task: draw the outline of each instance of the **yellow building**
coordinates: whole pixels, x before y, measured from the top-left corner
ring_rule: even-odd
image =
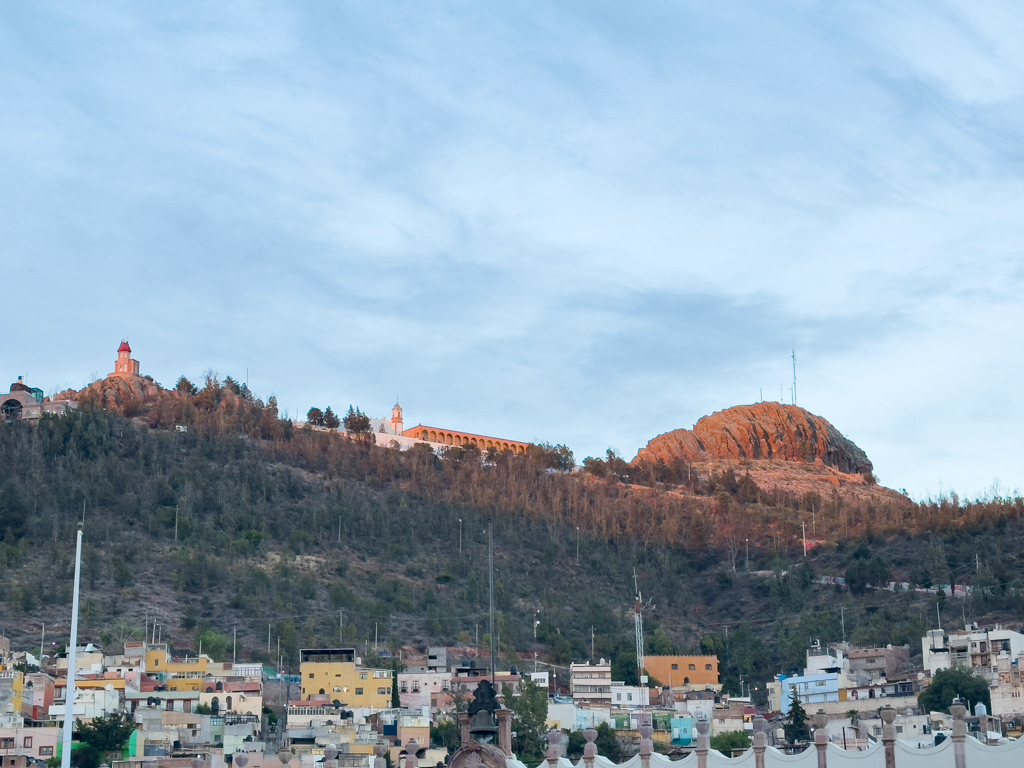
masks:
[[[301,697],[306,700],[313,696],[324,695],[332,702],[336,700],[347,706],[383,709],[391,706],[393,677],[391,670],[365,668],[357,665],[354,647],[339,649],[312,649],[300,651]]]
[[[0,701],[11,704],[14,714],[20,714],[22,710],[22,699],[24,687],[24,676],[22,672],[15,670],[0,667]]]
[[[147,644],[145,654],[145,672],[163,682],[169,691],[201,691],[206,677],[209,659],[204,653],[196,657],[186,657],[182,659],[174,659],[169,655],[166,643]]]

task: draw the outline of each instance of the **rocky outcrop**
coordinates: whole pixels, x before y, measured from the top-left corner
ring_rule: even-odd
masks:
[[[796,406],[769,402],[730,408],[700,419],[692,430],[682,429],[659,435],[640,450],[634,462],[655,462],[660,459],[669,464],[678,457],[691,464],[717,459],[787,461],[831,467],[846,475],[861,475],[870,482],[872,478],[872,465],[865,453],[824,419]]]
[[[156,400],[166,393],[170,394],[150,378],[142,376],[124,376],[112,375],[94,382],[81,391],[67,390],[56,395],[54,399],[72,400],[82,405],[88,404],[102,409],[123,412],[139,404]]]

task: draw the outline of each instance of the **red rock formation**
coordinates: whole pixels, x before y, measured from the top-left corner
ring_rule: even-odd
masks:
[[[112,374],[106,378],[94,382],[80,392],[68,390],[57,395],[55,399],[73,400],[82,405],[89,403],[105,410],[124,411],[125,407],[134,404],[155,400],[167,392],[150,378],[136,375],[122,376]]]
[[[792,461],[834,467],[842,473],[863,475],[867,479],[871,478],[872,466],[865,453],[824,419],[795,406],[770,402],[730,408],[700,419],[692,430],[680,429],[656,437],[640,450],[634,462],[664,460],[667,464],[678,457],[692,464],[715,459]]]

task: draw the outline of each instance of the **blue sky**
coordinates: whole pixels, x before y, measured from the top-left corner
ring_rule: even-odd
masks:
[[[208,370],[245,377],[260,397],[275,394],[290,413],[327,405],[385,415],[398,395],[409,425],[422,422],[519,439],[567,443],[580,459],[612,447],[629,457],[654,436],[731,405],[789,396],[791,347],[798,349],[798,403],[827,418],[869,453],[882,482],[920,497],[952,489],[970,497],[1024,485],[1021,333],[1024,310],[1024,17],[1013,3],[665,3],[457,4],[37,3],[0,7],[0,255],[6,276],[3,303],[8,342],[0,359],[0,380],[22,374],[49,392],[109,373],[120,337],[128,336],[144,371],[166,385]]]

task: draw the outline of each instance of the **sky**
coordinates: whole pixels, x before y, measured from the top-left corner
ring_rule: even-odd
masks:
[[[295,416],[314,406],[387,415],[398,397],[408,426],[420,423],[515,439],[567,444],[579,460],[612,448],[629,459],[651,438],[733,405],[791,397],[795,348],[798,404],[824,417],[867,452],[882,483],[919,497],[1005,495],[1024,485],[1021,333],[1024,308],[1024,17],[1015,3],[905,1],[888,3],[433,3],[8,3],[0,6],[0,261],[3,270],[1,382],[21,376],[48,392],[84,385],[112,371],[119,341],[128,338],[144,373],[171,387],[179,376],[232,375]]]

